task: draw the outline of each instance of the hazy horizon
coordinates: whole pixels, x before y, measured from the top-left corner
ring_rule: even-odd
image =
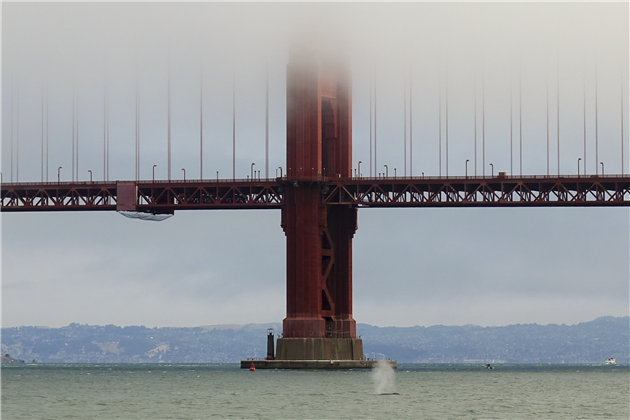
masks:
[[[263,328],[273,325],[280,325],[280,330],[275,331],[276,335],[281,330],[282,320],[271,322],[249,323],[241,324],[228,323],[222,324],[209,324],[190,326],[158,326],[148,327],[144,325],[137,325],[133,324],[127,325],[103,324],[95,324],[72,322],[66,325],[52,327],[43,325],[24,325],[8,327],[3,326],[2,328],[21,328],[25,327],[34,328],[63,328],[68,327],[73,324],[102,327],[110,325],[123,328],[130,327],[161,328],[209,328],[211,327],[219,329],[241,329],[245,327],[253,326]],[[467,324],[456,325],[452,324],[412,325],[408,326],[385,325],[381,326],[358,321],[356,325],[366,325],[381,328],[412,328],[417,327],[428,328],[436,326],[461,327],[471,326],[478,327],[505,327],[517,325],[536,325],[540,326],[557,325],[565,325],[569,326],[592,322],[598,319],[611,317],[616,318],[629,318],[630,315],[621,316],[603,315],[588,321],[584,321],[573,323],[555,323],[539,324],[534,322],[528,323],[522,323],[499,325],[489,325]]]

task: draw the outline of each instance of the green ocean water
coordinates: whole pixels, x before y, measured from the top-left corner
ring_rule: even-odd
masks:
[[[337,371],[241,370],[236,364],[141,364],[137,365],[51,364],[1,366],[1,419],[179,419],[249,418],[258,419],[396,419],[400,418],[445,419],[630,419],[630,365],[496,365],[493,371],[478,365],[401,364],[395,372],[360,370]]]

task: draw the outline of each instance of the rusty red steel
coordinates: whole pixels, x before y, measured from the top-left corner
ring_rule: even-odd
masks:
[[[608,176],[581,177],[573,176],[468,177],[383,179],[353,179],[342,182],[331,182],[327,184],[329,191],[324,199],[325,204],[351,204],[355,206],[378,207],[465,207],[564,206],[630,206],[630,175]]]
[[[362,207],[462,207],[559,206],[563,207],[584,206],[630,206],[630,175],[576,176],[475,177],[357,178],[334,179],[330,178],[293,179],[283,178],[251,181],[245,180],[195,181],[131,182],[138,191],[133,211],[158,213],[171,210],[252,209],[260,208],[279,209],[283,206],[286,185],[309,182],[319,187],[322,203],[329,205],[340,204]],[[69,182],[65,183],[7,183],[1,185],[1,211],[5,212],[118,210],[118,182]]]
[[[83,211],[94,210],[135,211],[153,213],[168,213],[175,210],[208,209],[235,209],[280,208],[282,200],[281,188],[275,180],[249,182],[231,181],[227,182],[201,182],[189,181],[179,183],[175,181],[165,182],[109,182],[105,183],[89,182],[34,184],[11,184],[2,186],[2,211]],[[123,193],[132,189],[132,195]]]

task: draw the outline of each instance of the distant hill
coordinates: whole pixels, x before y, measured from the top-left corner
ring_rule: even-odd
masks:
[[[25,361],[21,359],[17,359],[13,357],[8,354],[1,354],[0,357],[0,362],[4,364],[5,363],[25,363]]]
[[[370,357],[388,357],[403,362],[434,363],[486,362],[529,363],[597,363],[614,356],[619,363],[630,363],[630,317],[612,317],[608,316],[575,325],[555,325],[520,324],[501,327],[458,326],[404,327],[379,327],[358,323],[357,332],[363,339],[365,356]],[[280,333],[282,324],[213,325],[191,328],[147,328],[143,326],[118,327],[113,325],[93,326],[74,323],[62,328],[28,327],[2,328],[1,345],[3,354],[30,361],[36,359],[41,363],[218,363],[235,362],[250,357],[261,358],[266,355],[266,329],[271,328]]]
[[[357,330],[364,340],[364,353],[370,358],[373,352],[404,362],[433,363],[460,363],[470,361],[517,363],[593,363],[602,362],[610,357],[615,357],[619,363],[628,363],[630,359],[630,317],[616,317],[608,316],[575,325],[556,325],[520,324],[500,327],[458,326],[442,326],[398,328],[394,327],[380,328],[363,324],[358,326]]]

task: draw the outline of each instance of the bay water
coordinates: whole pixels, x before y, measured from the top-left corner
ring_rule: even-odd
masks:
[[[374,370],[311,371],[305,370],[259,370],[251,372],[233,364],[6,364],[1,368],[1,419],[212,419],[216,418],[271,419],[596,419],[630,419],[630,365],[521,365],[499,364],[490,370],[481,365],[459,364],[402,364],[393,372]]]

